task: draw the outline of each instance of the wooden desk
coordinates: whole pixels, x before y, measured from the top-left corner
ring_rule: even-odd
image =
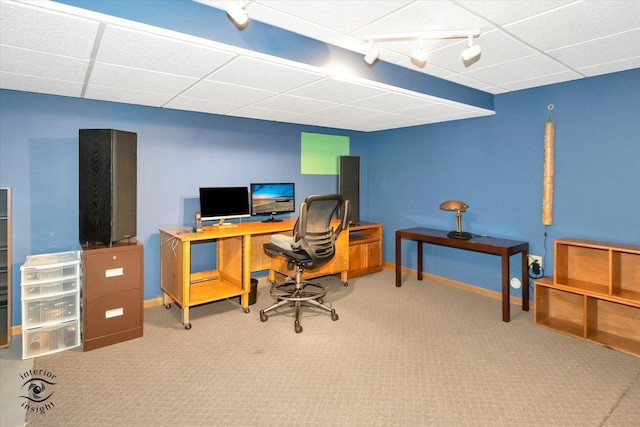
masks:
[[[528,256],[529,246],[528,242],[488,237],[475,236],[470,240],[460,240],[447,237],[448,231],[420,227],[396,230],[396,286],[401,287],[401,239],[415,240],[418,244],[417,263],[417,279],[422,281],[423,263],[423,255],[422,244],[426,243],[501,256],[502,262],[502,309],[504,322],[510,322],[510,296],[509,273],[509,259],[511,255],[522,253],[522,310],[529,311],[528,268]]]
[[[186,329],[190,329],[189,316],[189,308],[193,306],[237,296],[241,296],[241,305],[248,314],[251,271],[270,270],[270,279],[274,274],[274,258],[264,253],[263,244],[269,241],[272,234],[291,234],[296,221],[295,217],[278,222],[246,222],[231,226],[206,226],[202,232],[185,232],[185,227],[160,229],[160,278],[164,304],[168,308],[172,302],[176,302],[182,309],[182,321]],[[203,272],[191,272],[191,244],[208,241],[217,241],[217,269]],[[348,233],[346,229],[337,240],[344,238],[343,250],[338,249],[338,253],[346,253],[346,256],[338,257],[317,272],[315,276],[340,272],[345,282],[348,268]]]

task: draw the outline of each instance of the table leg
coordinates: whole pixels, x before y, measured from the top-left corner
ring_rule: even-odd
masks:
[[[396,251],[395,270],[396,276],[396,280],[395,287],[401,287],[401,268],[402,270],[401,263],[401,238],[400,233],[396,232],[395,247]]]
[[[182,322],[186,329],[190,329],[189,314],[189,306],[186,306],[186,305],[182,307]]]
[[[509,257],[506,253],[501,256],[502,260],[502,294],[503,322],[510,322],[510,299],[509,274]]]
[[[528,250],[524,250],[522,253],[522,307],[523,311],[529,311],[529,303],[528,270]]]
[[[417,241],[417,279],[422,281],[423,277],[423,246],[422,241]]]

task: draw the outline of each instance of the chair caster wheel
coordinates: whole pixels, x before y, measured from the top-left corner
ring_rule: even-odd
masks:
[[[300,333],[304,330],[303,329],[299,323],[299,322],[296,321],[294,325],[295,332],[298,333]]]
[[[343,286],[346,287],[348,287],[348,282],[343,282]]]
[[[164,307],[167,309],[170,309],[171,307],[171,303],[167,303],[165,305],[164,303]]]
[[[331,317],[332,321],[337,321],[339,318],[338,314],[334,311],[336,310],[332,310],[331,313]]]
[[[192,327],[191,323],[186,323],[184,326],[186,330],[190,330]]]
[[[246,307],[248,308],[245,308],[243,309],[244,313],[248,313],[250,312],[250,308]]]
[[[263,310],[261,310],[260,313],[260,319],[262,322],[266,322],[268,320],[268,316],[265,314]]]

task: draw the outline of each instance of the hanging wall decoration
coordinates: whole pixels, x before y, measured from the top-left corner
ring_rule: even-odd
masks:
[[[552,111],[554,108],[554,104],[549,104],[547,120],[545,124],[544,133],[544,161],[543,184],[542,217],[542,223],[545,225],[552,225],[553,199],[554,173],[554,137],[555,125],[553,120]]]

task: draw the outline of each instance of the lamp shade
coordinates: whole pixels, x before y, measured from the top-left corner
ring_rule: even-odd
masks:
[[[454,200],[450,200],[443,202],[439,205],[441,210],[452,211],[458,211],[465,212],[469,206],[463,202],[462,201]]]

